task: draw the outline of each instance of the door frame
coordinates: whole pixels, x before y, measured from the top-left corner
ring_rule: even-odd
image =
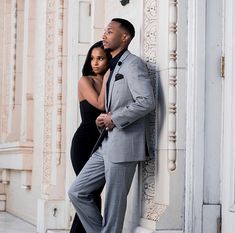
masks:
[[[222,123],[224,128],[223,127],[222,144],[222,162],[223,167],[222,174],[221,190],[222,214],[222,233],[230,233],[235,226],[235,185],[235,158],[234,151],[235,153],[234,138],[234,129],[235,127],[233,123],[234,122],[233,117],[235,114],[235,106],[234,95],[235,83],[233,79],[235,72],[234,64],[235,60],[234,37],[235,39],[235,26],[234,22],[235,14],[235,5],[232,0],[224,0],[224,43],[225,65],[225,74],[223,94],[223,101],[224,105],[223,114],[223,119]]]
[[[203,0],[193,0],[188,2],[188,64],[187,87],[187,109],[186,113],[187,117],[186,130],[186,153],[185,186],[185,233],[200,233],[202,228],[202,217],[203,195],[204,152],[205,130],[204,124],[205,118],[204,114],[205,104],[205,63],[206,59],[205,52],[205,37],[206,33],[205,29],[206,21],[206,2]]]
[[[221,110],[221,105],[214,107],[216,108],[207,109],[209,105],[217,103],[217,100],[221,102],[221,93],[216,92],[218,87],[221,91],[221,81],[219,75],[219,58],[222,48],[222,29],[218,30],[211,28],[215,24],[222,25],[223,16],[216,18],[217,22],[211,20],[212,15],[211,6],[211,1],[197,0],[188,1],[188,64],[187,87],[187,104],[186,149],[186,165],[185,174],[186,178],[185,189],[185,233],[196,233],[209,232],[208,229],[213,229],[217,228],[217,217],[220,216],[220,188],[219,184],[220,176],[213,176],[214,172],[219,168],[220,170],[219,151],[216,155],[216,161],[210,161],[208,156],[213,153],[213,149],[207,145],[208,140],[210,145],[214,142],[220,141],[220,130],[216,131],[216,135],[213,135],[213,124],[217,123],[221,125],[221,116],[217,117],[212,124],[206,125],[210,120],[213,114],[220,114]],[[208,42],[214,34],[215,36],[211,42],[213,45],[217,45],[216,52],[210,53],[208,46]],[[211,187],[210,180],[212,176],[212,183],[216,185],[216,195],[212,192],[207,195],[207,190]],[[222,4],[223,0],[217,0],[216,4],[217,8]],[[208,78],[217,83],[213,86],[208,82]],[[213,226],[208,226],[208,221],[214,221]],[[212,68],[217,70],[211,72],[207,71]],[[216,96],[212,98],[215,92]],[[209,55],[213,55],[212,59]],[[212,113],[209,111],[212,109]]]

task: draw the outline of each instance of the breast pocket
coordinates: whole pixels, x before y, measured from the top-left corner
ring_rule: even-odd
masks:
[[[115,76],[115,81],[116,81],[120,80],[124,78],[123,74],[117,73]]]
[[[128,86],[128,83],[125,77],[120,79],[119,79],[114,82],[112,94],[112,106],[116,108],[120,107],[124,107],[132,100],[132,96]]]
[[[126,90],[127,92],[127,87],[128,87],[125,79],[123,78],[121,79],[119,79],[114,82],[113,91],[113,95],[117,97],[118,95],[125,92]]]

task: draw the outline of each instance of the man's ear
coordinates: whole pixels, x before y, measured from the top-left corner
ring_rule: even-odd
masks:
[[[125,33],[124,35],[123,33],[123,40],[124,42],[128,42],[130,40],[130,36],[129,35]]]

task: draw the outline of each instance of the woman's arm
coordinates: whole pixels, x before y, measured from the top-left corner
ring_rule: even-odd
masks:
[[[104,76],[100,93],[98,94],[91,82],[87,77],[82,76],[79,81],[78,84],[78,93],[79,99],[80,101],[84,99],[85,99],[92,105],[97,108],[101,110],[104,110],[105,108],[105,92],[106,84],[109,74],[109,72],[106,72],[106,73]]]

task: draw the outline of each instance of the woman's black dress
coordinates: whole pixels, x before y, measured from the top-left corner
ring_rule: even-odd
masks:
[[[101,111],[90,104],[87,100],[80,101],[80,112],[82,120],[80,125],[74,135],[72,140],[71,149],[70,154],[71,152],[71,157],[72,165],[76,175],[77,176],[89,158],[92,150],[99,136],[99,133],[96,126],[95,122],[96,118],[100,115]],[[83,227],[76,213],[70,232],[71,233],[84,233],[86,232]],[[100,194],[102,190],[98,190],[95,194],[94,192],[95,201],[101,209],[101,199]]]

